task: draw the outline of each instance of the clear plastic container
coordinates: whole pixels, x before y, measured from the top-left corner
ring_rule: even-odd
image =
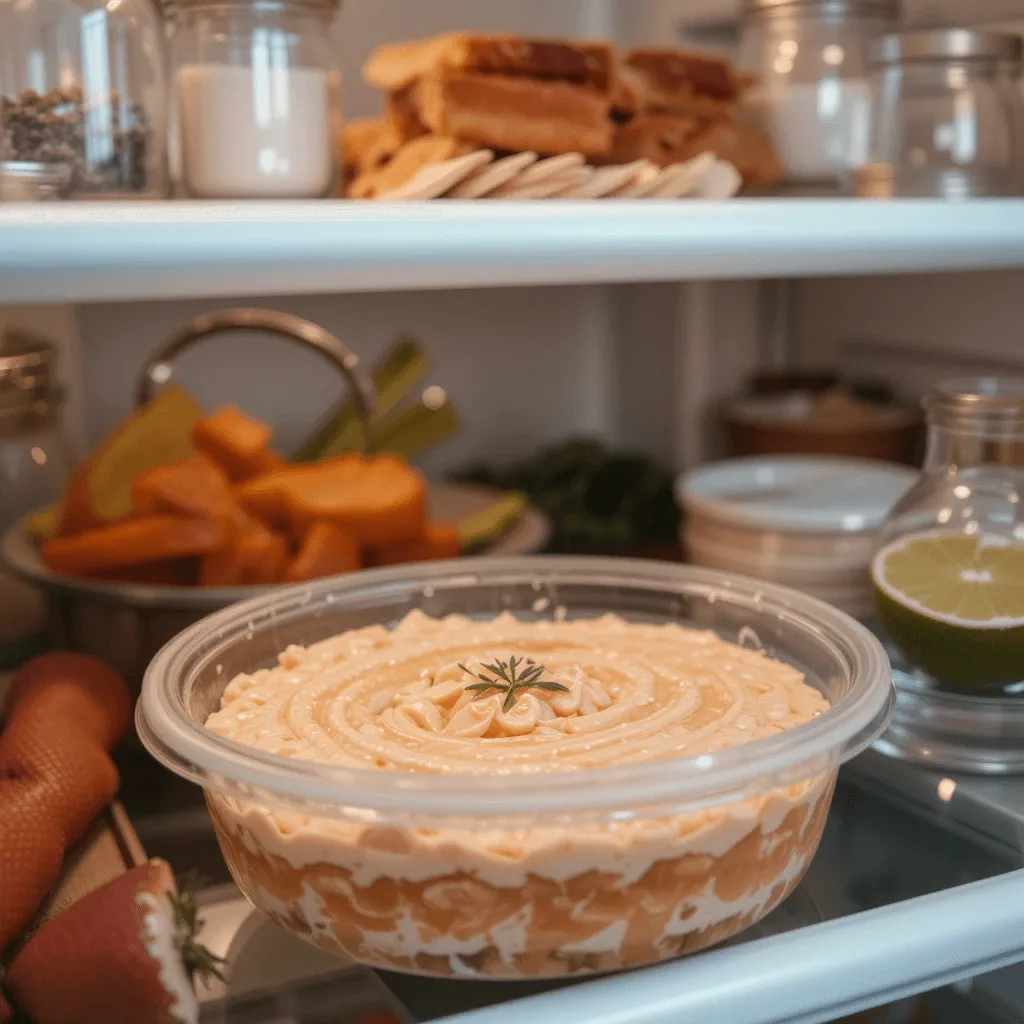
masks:
[[[0,4],[0,191],[6,198],[160,198],[167,194],[164,32],[156,6],[149,0],[3,0]]]
[[[278,0],[268,3],[245,0],[171,0],[172,130],[172,169],[179,193],[196,198],[317,198],[333,195],[339,173],[336,139],[340,136],[341,82],[330,31],[341,0]]]
[[[537,978],[611,971],[673,958],[730,938],[762,919],[795,889],[818,847],[839,766],[877,739],[892,712],[893,692],[886,653],[872,633],[833,608],[782,588],[720,573],[655,563],[581,558],[486,559],[362,573],[279,592],[220,612],[188,630],[165,647],[148,670],[137,714],[138,731],[149,750],[170,769],[204,787],[225,858],[243,893],[282,926],[321,947],[376,967],[455,978]],[[367,625],[393,625],[415,608],[435,617],[457,612],[485,620],[507,610],[524,620],[594,618],[611,611],[633,622],[695,625],[798,666],[833,707],[789,732],[693,758],[538,774],[424,774],[353,769],[280,757],[240,745],[203,728],[229,681],[237,674],[275,665],[278,652]]]

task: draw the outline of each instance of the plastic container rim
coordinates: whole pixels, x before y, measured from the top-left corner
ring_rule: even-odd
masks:
[[[623,559],[527,556],[468,560],[369,571],[285,589],[224,609],[180,633],[161,650],[147,669],[135,717],[142,742],[156,759],[181,776],[228,796],[329,817],[365,821],[468,817],[490,826],[496,818],[547,815],[625,819],[683,812],[743,798],[832,771],[874,742],[889,723],[896,700],[889,663],[882,645],[869,630],[832,606],[775,584],[711,570]],[[704,598],[750,609],[754,632],[758,619],[779,618],[829,650],[852,679],[849,696],[816,719],[781,735],[698,757],[565,772],[503,776],[403,774],[320,764],[266,753],[209,732],[187,712],[181,696],[193,674],[244,633],[252,633],[271,620],[290,625],[328,605],[334,613],[386,596],[396,597],[426,587],[449,590],[462,585],[518,586],[534,580],[601,587],[655,587],[666,594]]]

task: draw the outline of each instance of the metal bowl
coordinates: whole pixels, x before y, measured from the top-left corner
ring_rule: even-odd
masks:
[[[0,558],[13,573],[41,587],[48,600],[50,640],[57,647],[92,655],[112,664],[137,690],[149,662],[163,645],[184,629],[212,612],[269,591],[272,587],[209,588],[112,583],[57,575],[47,568],[23,523],[17,524],[8,531],[0,544]],[[501,492],[479,487],[431,485],[429,492],[429,511],[432,521],[455,521],[486,508],[501,496]],[[544,514],[529,506],[514,526],[479,555],[519,555],[540,552],[550,539],[551,526]]]

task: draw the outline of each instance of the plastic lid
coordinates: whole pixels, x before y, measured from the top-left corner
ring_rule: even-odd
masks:
[[[557,820],[617,820],[680,813],[748,797],[832,771],[871,744],[887,725],[895,701],[888,660],[878,640],[857,622],[828,605],[791,590],[723,573],[659,563],[602,558],[527,557],[470,559],[356,573],[286,589],[225,609],[182,632],[156,656],[146,674],[135,717],[141,741],[165,766],[198,784],[245,801],[355,821],[443,822],[446,827],[496,827],[498,821],[532,826]],[[203,724],[233,676],[276,663],[277,655],[292,643],[307,645],[359,626],[395,623],[414,608],[435,617],[454,613],[489,618],[504,610],[526,619],[596,618],[610,611],[640,622],[676,622],[713,630],[741,645],[758,645],[770,655],[795,665],[830,700],[831,708],[809,722],[772,737],[694,757],[522,775],[424,774],[359,769],[290,759],[245,746],[207,730]]]
[[[894,65],[915,62],[958,60],[986,60],[1019,63],[1024,53],[1020,36],[973,29],[951,28],[892,33],[884,35],[872,45],[871,60],[875,65]]]
[[[746,529],[787,533],[852,533],[878,530],[894,506],[913,484],[918,474],[907,468],[887,463],[856,459],[791,456],[731,460],[703,467],[684,476],[677,485],[677,498],[686,512]]]

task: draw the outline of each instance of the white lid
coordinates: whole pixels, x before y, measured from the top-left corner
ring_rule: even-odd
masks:
[[[737,459],[708,465],[686,475],[676,484],[677,500],[686,512],[749,529],[782,532],[850,533],[876,530],[918,477],[914,471],[894,464],[848,458],[829,458],[792,456]]]

